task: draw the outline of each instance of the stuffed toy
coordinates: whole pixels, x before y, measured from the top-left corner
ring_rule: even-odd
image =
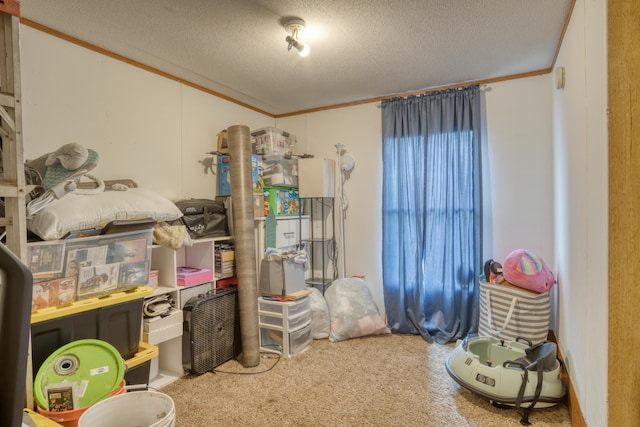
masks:
[[[512,284],[521,288],[541,293],[549,290],[556,282],[556,281],[551,271],[545,263],[540,257],[529,251],[524,249],[517,249],[507,256],[504,262],[502,274],[505,280]]]
[[[41,156],[33,160],[27,160],[25,164],[29,168],[36,171],[42,178],[42,186],[44,190],[48,190],[59,183],[69,179],[73,176],[78,181],[81,176],[80,172],[85,171],[85,173],[95,168],[97,165],[99,157],[98,153],[77,143],[69,143],[59,147],[56,151]]]
[[[55,200],[61,198],[65,195],[72,192],[84,194],[91,194],[104,191],[104,182],[100,179],[87,173],[96,167],[99,158],[98,153],[77,143],[70,143],[62,146],[55,151],[25,162],[25,169],[28,169],[41,177],[42,194],[27,202],[27,215],[32,216]],[[97,183],[97,188],[89,190],[79,190],[76,185],[84,175],[93,180]]]

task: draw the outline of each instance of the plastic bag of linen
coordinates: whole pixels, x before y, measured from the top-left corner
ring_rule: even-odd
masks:
[[[390,333],[390,330],[381,316],[370,291],[363,279],[352,277],[354,278],[341,278],[333,281],[324,294],[330,315],[331,328],[329,338],[333,342],[371,335],[378,335]]]
[[[279,249],[271,248],[266,248],[260,267],[260,290],[262,295],[281,296],[286,296],[305,289],[305,273],[308,263],[308,258],[305,251],[292,249],[284,251]]]

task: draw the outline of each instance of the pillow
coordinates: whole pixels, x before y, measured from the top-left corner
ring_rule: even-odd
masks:
[[[363,280],[358,278],[342,278],[332,282],[325,292],[325,297],[329,311],[331,328],[329,336],[330,341],[335,342],[352,338],[391,333],[380,314],[369,289]]]
[[[556,282],[554,277],[549,268],[541,258],[530,251],[523,249],[517,249],[509,254],[504,263],[503,268],[503,277],[510,283],[518,287],[534,291],[539,293],[548,291]]]
[[[68,194],[60,199],[54,201],[31,218],[27,218],[27,229],[44,240],[58,240],[70,232],[102,227],[112,220],[125,220],[151,218],[156,221],[170,222],[181,217],[182,213],[173,202],[153,191],[139,188],[131,188],[125,191],[106,191],[90,195]]]

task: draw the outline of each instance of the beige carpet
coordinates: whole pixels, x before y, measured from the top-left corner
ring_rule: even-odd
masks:
[[[198,376],[186,376],[160,390],[171,396],[175,403],[177,427],[188,426],[406,426],[519,426],[521,415],[514,409],[497,409],[484,399],[461,387],[450,378],[443,364],[452,347],[428,343],[418,336],[388,335],[332,342],[327,339],[315,341],[307,351],[293,358],[275,358],[267,353],[263,354],[260,365],[254,368],[244,368],[238,361],[230,361],[216,368],[217,373],[208,373]],[[571,425],[567,406],[563,404],[549,408],[533,410],[529,419],[534,427]]]

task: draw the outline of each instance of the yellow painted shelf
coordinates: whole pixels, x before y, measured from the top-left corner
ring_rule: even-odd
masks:
[[[31,322],[32,324],[49,320],[68,315],[75,314],[103,307],[138,299],[144,298],[153,295],[153,288],[146,286],[140,286],[123,292],[118,292],[99,298],[92,298],[74,302],[68,305],[55,307],[49,307],[34,311],[31,316]]]

